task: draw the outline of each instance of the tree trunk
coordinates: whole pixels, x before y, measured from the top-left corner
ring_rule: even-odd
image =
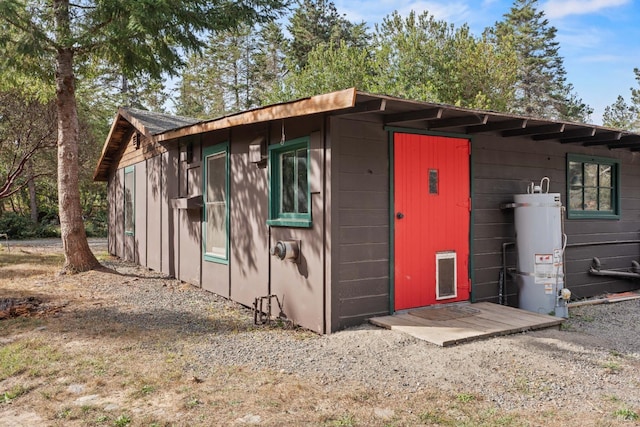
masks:
[[[35,181],[33,177],[33,166],[31,158],[26,164],[27,174],[29,178],[28,185],[29,196],[30,206],[30,211],[31,219],[34,224],[38,224],[38,208],[37,203],[36,192]]]
[[[62,242],[65,256],[64,272],[77,272],[90,270],[100,265],[89,247],[82,218],[78,177],[79,173],[78,154],[78,148],[79,130],[73,66],[74,51],[70,48],[59,47],[56,54],[56,101],[58,132],[58,186],[59,210]],[[53,0],[54,10],[56,39],[64,40],[71,34],[70,27],[69,0]]]

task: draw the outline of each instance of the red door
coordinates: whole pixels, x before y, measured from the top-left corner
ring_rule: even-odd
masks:
[[[394,136],[394,237],[394,264],[395,310],[405,309],[441,303],[469,300],[470,287],[469,266],[470,179],[469,174],[469,163],[470,145],[467,139],[397,133]]]

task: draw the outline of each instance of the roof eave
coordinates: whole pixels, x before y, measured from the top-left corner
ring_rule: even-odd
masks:
[[[343,90],[314,96],[289,102],[267,106],[251,110],[174,129],[155,135],[156,141],[160,142],[201,133],[230,128],[236,126],[315,114],[355,107],[357,91],[353,88]]]

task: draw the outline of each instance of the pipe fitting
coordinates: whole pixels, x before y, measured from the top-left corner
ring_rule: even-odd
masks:
[[[272,247],[270,251],[271,255],[281,260],[287,260],[295,263],[299,263],[300,253],[300,247],[301,242],[294,240],[288,240],[284,241],[277,241],[274,247]]]

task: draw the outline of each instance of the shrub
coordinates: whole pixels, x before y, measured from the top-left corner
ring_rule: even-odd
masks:
[[[10,239],[22,239],[34,237],[36,235],[35,226],[31,221],[30,218],[13,212],[5,212],[0,217],[0,233],[6,233]]]

